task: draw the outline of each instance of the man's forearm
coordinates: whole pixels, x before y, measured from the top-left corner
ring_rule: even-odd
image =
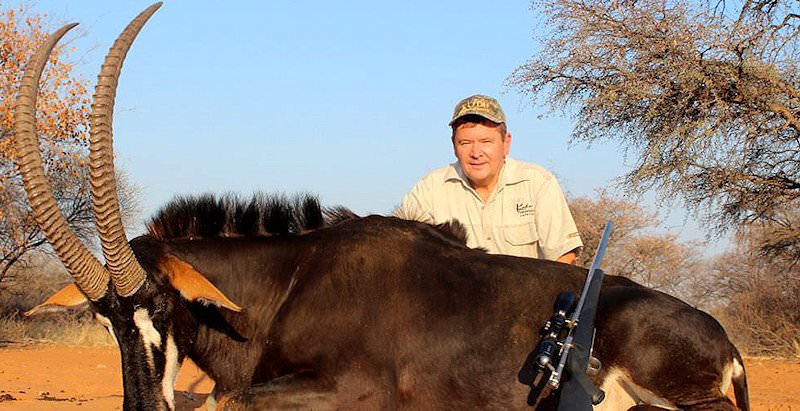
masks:
[[[573,265],[576,263],[577,257],[577,253],[573,250],[564,254],[555,260],[558,262]]]

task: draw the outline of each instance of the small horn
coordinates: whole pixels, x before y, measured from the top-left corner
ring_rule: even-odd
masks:
[[[138,263],[125,235],[116,188],[113,155],[113,110],[119,75],[126,55],[136,36],[147,21],[162,3],[158,2],[149,7],[137,16],[124,30],[109,51],[99,74],[92,106],[90,134],[90,178],[94,211],[103,252],[109,272],[117,293],[121,296],[130,296],[140,288],[146,277],[146,272]]]
[[[63,27],[49,36],[30,60],[21,81],[15,108],[14,132],[16,148],[19,155],[18,162],[28,198],[39,226],[80,289],[92,300],[96,301],[103,297],[108,287],[109,274],[98,260],[88,250],[73,233],[53,197],[51,187],[45,175],[36,132],[36,104],[39,80],[52,49],[65,33],[78,24],[74,23]]]

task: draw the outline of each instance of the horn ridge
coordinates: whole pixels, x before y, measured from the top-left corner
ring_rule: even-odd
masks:
[[[94,302],[105,296],[109,275],[102,265],[77,238],[69,227],[52,194],[52,189],[45,175],[36,130],[36,102],[38,95],[38,84],[45,65],[53,48],[65,33],[78,24],[74,23],[65,26],[50,35],[30,59],[22,78],[15,106],[14,133],[16,149],[19,154],[17,161],[29,201],[38,225],[62,262],[75,280],[77,286]]]
[[[109,51],[101,68],[95,91],[90,118],[90,183],[92,194],[92,201],[103,252],[116,292],[121,296],[130,296],[140,288],[146,277],[146,272],[138,263],[128,243],[122,222],[119,201],[117,196],[113,154],[113,110],[119,76],[126,55],[138,33],[155,11],[161,6],[160,2],[152,5],[139,14],[122,32]]]

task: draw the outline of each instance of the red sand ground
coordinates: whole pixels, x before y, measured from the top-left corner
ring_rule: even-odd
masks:
[[[120,410],[122,401],[122,388],[119,357],[117,348],[100,348],[40,346],[28,348],[0,348],[0,410]],[[753,411],[800,411],[800,360],[747,359],[746,364],[750,389],[751,404]],[[186,363],[180,371],[176,387],[176,404],[178,410],[204,409],[203,402],[213,386],[212,382],[191,363]]]

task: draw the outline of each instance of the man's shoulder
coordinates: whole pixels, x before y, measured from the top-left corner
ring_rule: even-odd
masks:
[[[458,179],[459,175],[456,164],[453,163],[433,170],[429,172],[420,179],[420,182],[425,182],[429,184],[436,184],[443,183],[449,180],[454,179]]]
[[[538,164],[520,161],[509,157],[506,161],[508,168],[508,177],[513,183],[515,180],[522,181],[529,181],[535,183],[543,183],[555,179],[555,176],[548,170]]]

